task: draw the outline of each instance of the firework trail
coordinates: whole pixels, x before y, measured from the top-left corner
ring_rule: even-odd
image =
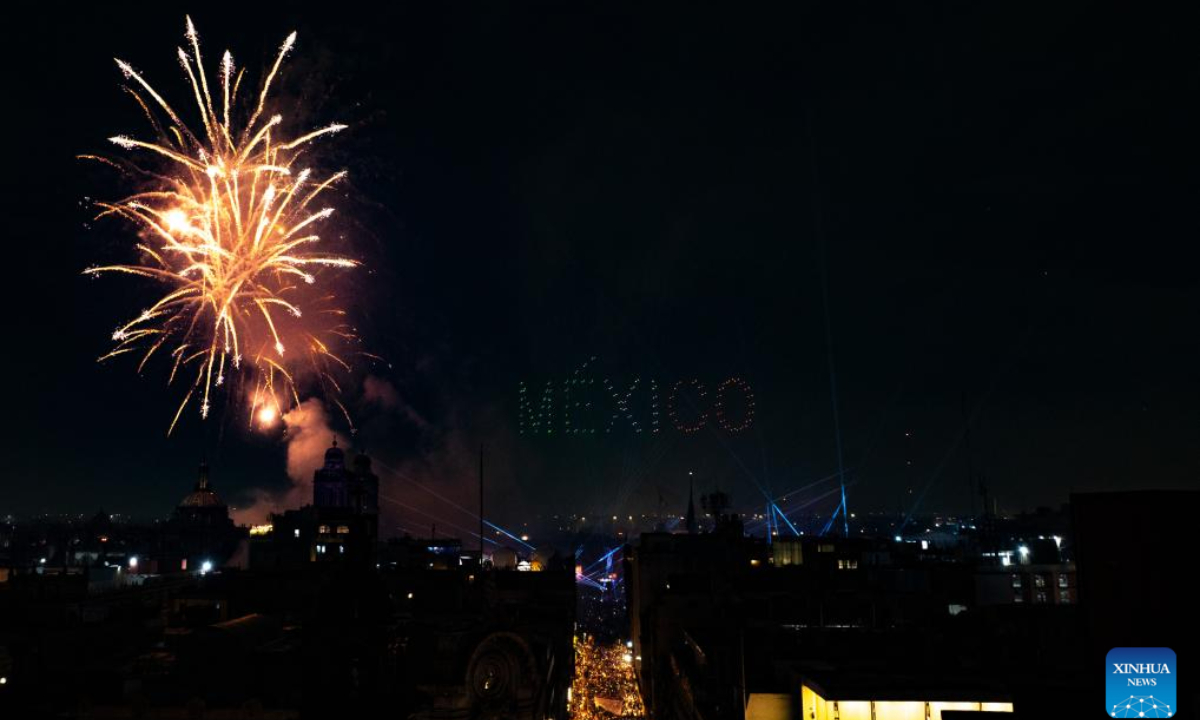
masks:
[[[114,214],[136,225],[138,262],[87,268],[86,274],[122,273],[149,278],[162,285],[162,294],[148,307],[113,332],[114,347],[100,361],[135,352],[139,372],[156,353],[170,358],[169,384],[181,376],[188,386],[167,431],[171,433],[189,402],[198,402],[200,416],[206,418],[218,389],[235,379],[249,403],[249,420],[269,424],[288,407],[299,405],[298,374],[311,372],[345,415],[334,374],[350,367],[334,350],[358,341],[331,292],[322,288],[322,273],[357,267],[357,260],[321,251],[319,231],[334,211],[321,205],[322,193],[345,177],[344,171],[318,179],[301,163],[313,141],[346,128],[338,123],[288,136],[281,115],[267,115],[272,82],[297,38],[289,34],[255,96],[239,103],[245,73],[226,50],[220,62],[215,83],[210,83],[193,22],[186,18],[186,49],[177,49],[201,123],[193,128],[127,61],[115,60],[126,80],[126,90],[137,101],[156,134],[152,141],[121,135],[108,139],[136,160],[84,156],[146,180],[146,189],[119,201],[97,203],[101,217]]]

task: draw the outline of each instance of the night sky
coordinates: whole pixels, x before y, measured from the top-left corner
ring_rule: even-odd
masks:
[[[255,77],[290,30],[299,30],[298,46],[281,74],[281,110],[351,127],[321,146],[323,163],[351,171],[350,190],[337,200],[337,232],[365,266],[351,275],[354,317],[368,347],[388,364],[359,368],[343,395],[360,428],[355,441],[381,461],[466,503],[482,442],[495,517],[511,524],[544,513],[652,511],[660,492],[672,511],[682,511],[691,469],[700,492],[722,487],[741,509],[761,509],[764,487],[776,495],[837,472],[826,324],[828,310],[851,511],[917,509],[958,513],[969,506],[964,431],[969,421],[972,462],[1005,512],[1064,503],[1070,491],[1194,486],[1199,469],[1197,195],[1200,62],[1188,21],[1075,4],[898,7],[813,3],[792,16],[731,6],[724,12],[593,4],[469,4],[266,13],[245,4],[190,9],[212,63],[227,46]],[[163,517],[192,486],[197,461],[207,456],[218,492],[236,506],[257,489],[285,488],[285,437],[246,430],[242,407],[222,407],[205,423],[192,412],[166,437],[181,389],[166,387],[167,364],[97,363],[118,323],[144,306],[148,287],[120,278],[86,278],[84,267],[133,258],[129,226],[95,221],[85,198],[114,199],[127,187],[74,156],[109,149],[109,135],[149,133],[110,58],[128,59],[181,107],[188,98],[174,50],[182,41],[184,8],[136,12],[92,8],[10,19],[6,36],[5,255],[4,445],[0,512],[120,512]],[[681,434],[668,427],[658,435],[520,436],[517,385],[563,380],[592,356],[596,381],[746,379],[755,391],[757,415],[747,432]],[[383,475],[384,492],[447,518],[451,513],[401,480]],[[363,396],[367,376],[397,391],[387,405]],[[426,527],[428,517],[392,508],[396,527]],[[832,497],[811,507],[829,513]]]

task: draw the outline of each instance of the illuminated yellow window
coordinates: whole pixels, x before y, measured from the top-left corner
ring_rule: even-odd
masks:
[[[328,534],[329,532],[329,526],[327,525],[320,525],[318,529],[319,534]]]
[[[959,701],[869,700],[827,700],[806,684],[801,689],[802,720],[941,720],[943,711],[949,710],[964,711],[1013,712],[1013,704],[1006,702]]]
[[[339,525],[337,529],[337,534],[348,534],[350,531],[349,527],[345,525]]]

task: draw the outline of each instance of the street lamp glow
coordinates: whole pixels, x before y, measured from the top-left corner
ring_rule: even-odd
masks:
[[[200,571],[202,575],[206,574],[212,571],[213,565],[211,561],[206,560],[202,563]]]

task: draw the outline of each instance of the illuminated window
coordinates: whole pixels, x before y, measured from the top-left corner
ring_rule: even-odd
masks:
[[[838,568],[843,570],[856,569],[858,568],[858,559],[838,559]]]
[[[1068,590],[1059,590],[1059,603],[1069,604],[1071,602],[1070,598],[1070,594]]]
[[[350,531],[349,527],[345,525],[339,525],[337,528],[337,534],[348,534]]]
[[[1064,574],[1060,574],[1058,577],[1058,588],[1068,588],[1068,577]]]
[[[1011,584],[1013,588],[1022,588],[1022,577],[1018,574],[1013,574],[1011,577]]]
[[[1034,576],[1035,586],[1039,588],[1045,587],[1046,584],[1044,576],[1039,574]]]
[[[1043,591],[1038,591],[1035,596],[1035,603],[1047,603],[1047,594]]]
[[[319,534],[328,534],[330,530],[328,525],[320,525],[318,529]]]
[[[834,552],[835,546],[831,544],[822,544],[818,546],[818,553],[827,553]]]
[[[801,687],[800,700],[801,715],[806,720],[942,720],[944,711],[987,711],[995,713],[1013,713],[1013,704],[1008,702],[946,701],[843,700],[826,699],[806,684]]]

